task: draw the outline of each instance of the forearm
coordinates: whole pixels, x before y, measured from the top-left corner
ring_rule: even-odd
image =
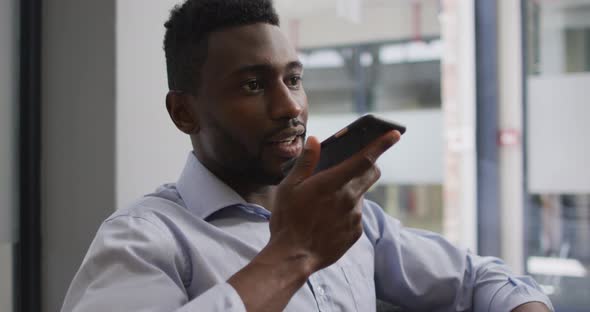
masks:
[[[291,251],[287,251],[277,246],[269,245],[245,267],[230,278],[228,282],[239,294],[245,306],[247,311],[282,311],[296,292],[304,285],[312,271],[310,267],[308,259],[304,256]]]

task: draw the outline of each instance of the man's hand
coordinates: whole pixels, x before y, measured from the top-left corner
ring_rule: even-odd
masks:
[[[521,305],[511,311],[513,312],[550,312],[549,308],[544,304],[540,302],[530,302]]]
[[[358,239],[362,233],[362,212],[359,203],[362,196],[380,177],[380,172],[375,163],[379,156],[400,139],[399,132],[393,131],[384,135],[350,158],[333,167],[313,175],[320,157],[320,145],[314,136],[308,139],[303,153],[290,173],[278,187],[273,203],[273,214],[270,221],[271,240],[268,247],[280,246],[281,251],[287,248],[293,257],[302,257],[307,259],[312,272],[330,265],[339,259]]]
[[[271,238],[266,247],[245,267],[230,278],[227,282],[238,292],[248,311],[282,311],[296,291],[304,285],[309,275],[337,261],[358,239],[362,234],[362,214],[359,202],[364,193],[376,182],[381,174],[375,164],[379,156],[399,140],[401,135],[397,130],[384,135],[350,158],[335,166],[314,175],[313,173],[319,160],[320,144],[313,136],[308,139],[303,153],[289,174],[278,187],[273,200],[270,224]]]

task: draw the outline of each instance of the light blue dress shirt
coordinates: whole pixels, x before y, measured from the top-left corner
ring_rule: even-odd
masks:
[[[239,195],[208,171],[191,152],[178,183],[165,185],[152,194],[146,196],[128,208],[117,211],[102,224],[69,288],[61,311],[245,311],[244,305],[236,291],[226,281],[249,262],[268,242],[270,235],[268,223],[270,212],[260,206],[247,203]],[[363,210],[364,234],[338,262],[311,275],[307,283],[292,298],[284,311],[376,311],[376,297],[412,311],[508,311],[526,302],[541,301],[552,309],[551,303],[530,277],[513,275],[500,259],[480,257],[455,247],[437,234],[403,227],[400,222],[385,214],[377,204],[365,200]]]

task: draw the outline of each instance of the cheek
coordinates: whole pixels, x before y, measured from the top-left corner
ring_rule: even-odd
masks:
[[[302,91],[298,94],[297,95],[297,100],[300,105],[301,105],[302,109],[302,111],[301,116],[304,121],[307,122],[308,114],[308,99],[306,94],[304,90],[300,90]]]
[[[251,109],[240,109],[238,107],[228,112],[223,112],[228,116],[233,116],[225,120],[223,129],[225,130],[223,141],[223,145],[229,145],[228,149],[240,149],[244,152],[246,152],[251,156],[257,155],[260,151],[261,145],[264,135],[264,129],[265,121],[260,114],[255,112]]]
[[[239,132],[234,129],[221,128],[217,128],[212,131],[212,133],[207,137],[209,154],[214,158],[225,163],[227,165],[234,165],[243,164],[244,161],[251,161],[252,158],[256,157],[257,152],[256,149],[251,142],[248,137]]]

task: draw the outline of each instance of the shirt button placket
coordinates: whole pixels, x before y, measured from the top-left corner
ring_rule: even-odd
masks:
[[[316,288],[317,290],[318,295],[322,297],[326,296],[325,295],[325,291],[323,287],[320,286]]]
[[[322,312],[328,312],[332,311],[329,304],[329,299],[327,296],[327,292],[325,287],[322,281],[321,277],[318,276],[319,272],[310,277],[310,281],[315,295],[319,310]]]

